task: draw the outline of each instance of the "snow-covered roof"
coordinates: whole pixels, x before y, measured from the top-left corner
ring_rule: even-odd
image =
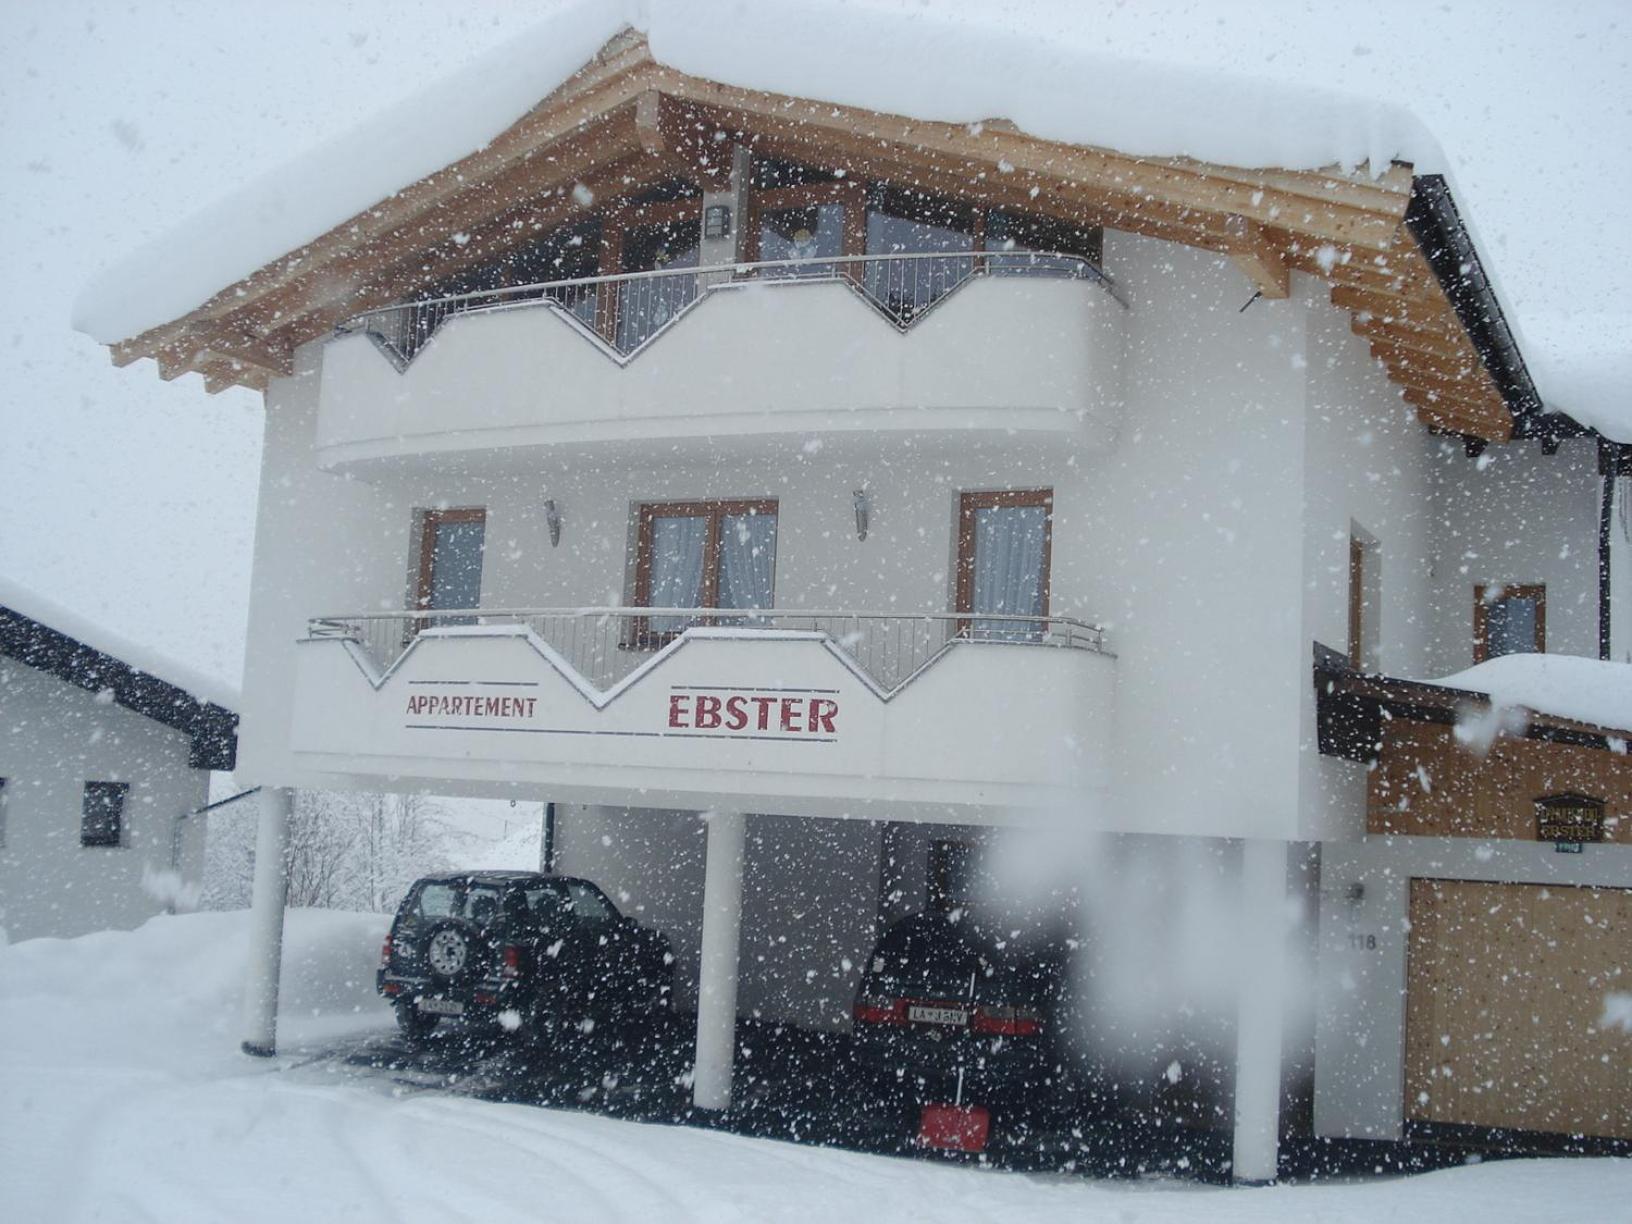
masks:
[[[1614,441],[1632,444],[1632,313],[1585,313],[1568,315],[1546,314],[1528,319],[1524,331],[1526,361],[1548,408],[1565,414]]]
[[[1402,107],[1340,92],[1275,83],[1239,74],[1125,58],[1022,21],[1000,7],[945,11],[939,8],[870,9],[833,0],[726,6],[701,0],[585,0],[567,5],[536,29],[265,178],[246,184],[93,279],[74,304],[73,325],[109,345],[186,314],[216,293],[395,193],[486,145],[572,75],[625,26],[644,32],[655,60],[685,73],[718,82],[926,120],[969,124],[1002,117],[1033,136],[1141,156],[1181,156],[1232,168],[1301,170],[1368,165],[1377,172],[1398,158],[1427,173],[1445,170],[1443,154],[1424,126]]]
[[[1432,683],[1488,696],[1494,706],[1526,710],[1614,730],[1632,729],[1632,664],[1565,655],[1528,653],[1502,656]]]
[[[236,688],[112,632],[9,578],[0,574],[0,605],[117,661],[184,691],[202,702],[209,702],[228,710],[237,710],[241,695]]]

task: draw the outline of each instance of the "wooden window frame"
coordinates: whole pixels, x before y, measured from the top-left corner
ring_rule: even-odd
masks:
[[[128,843],[125,815],[127,811],[130,783],[92,780],[84,783],[82,789],[80,841],[81,848],[124,848]],[[114,836],[109,840],[87,840],[90,815],[88,809],[93,793],[100,795],[117,796],[117,806],[114,813]]]
[[[481,522],[484,526],[484,543],[487,512],[485,507],[462,507],[439,510],[427,509],[420,512],[420,534],[417,572],[415,581],[414,610],[428,611],[433,588],[436,529],[444,523]]]
[[[1475,585],[1473,616],[1473,656],[1475,665],[1489,660],[1489,616],[1491,604],[1486,598],[1486,592],[1498,588],[1502,593],[1498,600],[1512,597],[1534,599],[1536,606],[1536,629],[1534,641],[1534,653],[1546,653],[1546,585],[1541,583],[1523,584],[1497,583]]]
[[[1350,665],[1355,671],[1363,671],[1366,545],[1363,540],[1351,533],[1349,538],[1348,583],[1347,605],[1348,609],[1348,657]]]
[[[974,570],[976,539],[976,514],[980,509],[1039,506],[1046,510],[1042,560],[1041,615],[1045,619],[1050,615],[1052,570],[1052,531],[1054,523],[1054,492],[1052,487],[1026,490],[961,492],[960,496],[954,598],[954,611],[960,614],[973,614]],[[971,621],[961,620],[956,623],[959,636],[970,636]]]
[[[721,499],[681,502],[653,502],[639,504],[637,514],[635,606],[650,607],[654,543],[653,526],[656,519],[699,517],[708,518],[708,529],[704,544],[702,592],[699,607],[712,610],[718,607],[721,525],[725,517],[740,515],[762,515],[777,518],[779,509],[777,498],[759,499]],[[641,617],[633,621],[627,647],[633,649],[655,649],[675,639],[680,633],[673,631],[652,631],[647,618]],[[713,618],[704,618],[703,624],[713,623]],[[773,568],[773,602],[775,581]]]

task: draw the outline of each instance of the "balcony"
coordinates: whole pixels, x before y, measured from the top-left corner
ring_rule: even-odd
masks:
[[[1125,311],[1094,266],[1073,255],[980,253],[864,256],[664,270],[559,281],[423,301],[370,312],[342,325],[324,350],[317,446],[322,466],[366,475],[372,467],[409,460],[432,465],[472,451],[648,442],[672,455],[675,445],[725,446],[728,440],[875,432],[1079,440],[1108,445],[1118,396]]]
[[[1115,666],[1099,629],[1076,619],[782,610],[730,614],[692,609],[600,608],[333,616],[313,619],[297,654],[292,747],[305,766],[330,773],[533,784],[566,801],[897,819],[1008,821],[1019,811],[1068,805],[1098,786],[1109,754]]]

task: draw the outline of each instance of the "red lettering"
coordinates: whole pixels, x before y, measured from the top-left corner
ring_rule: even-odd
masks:
[[[672,728],[682,728],[688,725],[685,720],[686,714],[685,703],[689,700],[685,694],[677,694],[671,693],[669,700],[669,714],[668,725]]]
[[[726,713],[726,729],[735,731],[745,729],[748,719],[745,699],[737,694],[727,698],[725,705]]]
[[[780,700],[780,722],[781,730],[788,732],[795,732],[803,729],[797,722],[797,715],[801,712],[799,699],[785,697]]]
[[[809,701],[808,729],[812,732],[836,733],[834,723],[839,707],[836,701],[820,698]]]
[[[776,698],[772,697],[756,696],[751,699],[757,707],[757,730],[764,731],[769,730],[769,709],[776,703]]]
[[[713,729],[719,727],[721,722],[720,712],[722,703],[719,698],[700,694],[695,701],[694,725],[699,729]]]

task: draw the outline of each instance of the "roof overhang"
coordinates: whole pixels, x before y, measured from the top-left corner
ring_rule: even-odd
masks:
[[[1504,440],[1540,409],[1505,326],[1490,326],[1491,312],[1464,270],[1471,247],[1463,228],[1431,224],[1455,213],[1442,179],[1416,178],[1407,164],[1350,171],[1246,170],[1188,159],[1141,157],[1032,137],[1006,121],[938,123],[727,85],[674,70],[654,60],[643,36],[628,31],[482,149],[394,194],[220,291],[186,314],[109,346],[116,365],[152,357],[166,379],[197,371],[211,392],[235,385],[263,389],[272,378],[291,374],[294,349],[360,311],[392,303],[520,240],[520,227],[569,221],[590,196],[605,198],[682,173],[705,181],[726,171],[722,138],[770,154],[1053,215],[1215,251],[1232,259],[1266,299],[1288,297],[1293,269],[1321,279],[1423,422],[1436,430],[1489,441]]]

